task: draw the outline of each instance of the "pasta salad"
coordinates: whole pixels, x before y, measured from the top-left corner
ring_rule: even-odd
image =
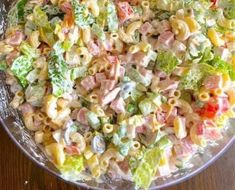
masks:
[[[11,101],[12,107],[21,111],[25,127],[32,131],[36,142],[65,177],[80,180],[88,180],[95,179],[99,182],[108,177],[113,180],[126,180],[133,181],[137,188],[147,189],[157,177],[169,175],[173,172],[186,167],[194,155],[209,144],[223,138],[223,127],[228,119],[234,117],[235,93],[234,85],[235,77],[235,0],[229,0],[129,0],[125,1],[117,0],[18,0],[8,13],[8,24],[4,40],[0,41],[0,69],[6,73],[6,81],[15,97]]]

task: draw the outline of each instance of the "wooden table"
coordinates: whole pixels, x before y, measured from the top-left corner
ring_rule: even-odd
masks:
[[[25,156],[8,137],[4,130],[0,126],[0,190],[85,190],[77,188],[58,179],[54,176],[45,171],[39,167]],[[207,169],[191,179],[181,184],[168,188],[166,190],[235,190],[235,143],[226,153],[226,154],[214,163]]]

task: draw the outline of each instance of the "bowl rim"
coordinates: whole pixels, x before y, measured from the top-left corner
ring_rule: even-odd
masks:
[[[178,179],[172,181],[166,184],[162,184],[151,188],[151,187],[148,189],[153,190],[157,190],[172,186],[183,182],[193,177],[201,172],[207,168],[224,154],[235,142],[235,134],[224,147],[214,156],[207,161],[209,162],[207,162],[195,170],[191,172],[185,176]],[[39,161],[32,157],[27,151],[14,137],[8,128],[6,124],[2,118],[0,116],[0,123],[3,127],[6,132],[10,138],[16,145],[24,154],[27,158],[35,163],[35,165],[40,166],[38,167],[42,168],[51,174],[55,176],[59,179],[71,185],[75,186],[79,186],[85,188],[91,188],[95,190],[104,190],[101,188],[97,187],[93,187],[83,183],[78,184],[78,183],[71,181],[65,179],[60,175],[39,162]]]

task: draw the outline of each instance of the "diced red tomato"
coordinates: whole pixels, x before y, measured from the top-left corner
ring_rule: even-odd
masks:
[[[212,3],[211,8],[217,8],[218,4],[218,0],[211,0]]]
[[[207,103],[198,111],[200,116],[205,118],[209,118],[211,119],[215,117],[219,109],[219,105],[217,100],[213,99]]]
[[[68,154],[73,155],[80,154],[80,151],[78,147],[74,145],[69,145],[71,146],[67,146],[66,145],[65,150]]]
[[[132,16],[134,12],[132,8],[128,2],[118,2],[117,7],[118,7],[117,11],[118,9],[118,16],[120,20],[120,22],[124,23],[127,20]]]

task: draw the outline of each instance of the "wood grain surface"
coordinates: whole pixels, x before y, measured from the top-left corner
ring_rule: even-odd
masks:
[[[58,179],[54,176],[45,171],[27,158],[16,146],[10,139],[0,125],[0,190],[85,190],[66,183]],[[223,156],[204,171],[198,175],[180,184],[166,189],[167,190],[235,190],[235,143]]]

